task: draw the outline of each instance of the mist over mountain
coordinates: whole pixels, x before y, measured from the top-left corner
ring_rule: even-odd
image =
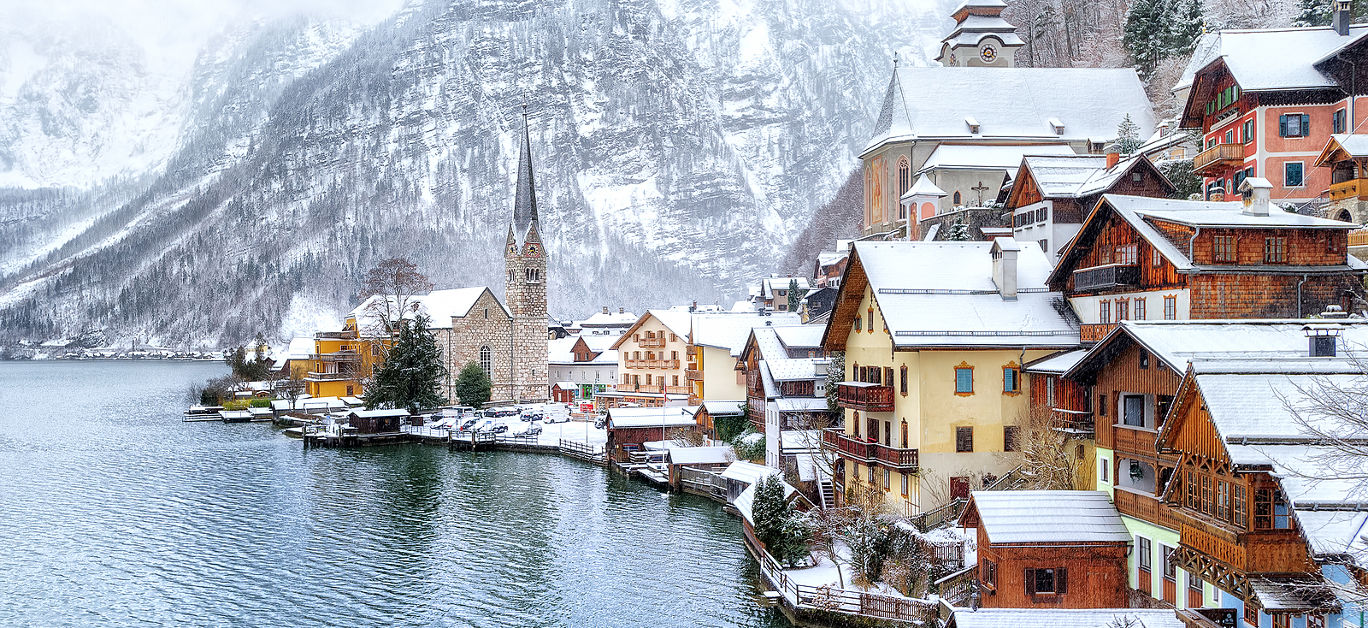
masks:
[[[487,285],[502,293],[502,245],[510,215],[522,106],[528,106],[543,230],[551,261],[550,306],[553,316],[580,316],[605,303],[633,308],[740,298],[746,281],[773,269],[819,207],[844,183],[869,132],[895,50],[909,63],[922,63],[948,25],[948,4],[798,0],[485,0],[452,2],[413,1],[378,22],[290,14],[234,24],[206,40],[178,75],[140,40],[109,29],[82,37],[43,28],[14,29],[0,43],[0,342],[60,338],[99,328],[110,341],[213,347],[261,333],[278,338],[311,330],[353,307],[358,277],[378,259],[405,255],[441,287]]]

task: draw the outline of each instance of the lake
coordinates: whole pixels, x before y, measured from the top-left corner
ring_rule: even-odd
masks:
[[[227,370],[218,363],[97,361],[93,362],[0,362],[0,625],[207,625],[714,626],[787,627],[780,613],[756,604],[756,568],[742,547],[739,522],[708,499],[661,493],[598,467],[552,455],[503,452],[467,452],[417,444],[354,450],[305,449],[268,424],[182,423],[189,386]]]

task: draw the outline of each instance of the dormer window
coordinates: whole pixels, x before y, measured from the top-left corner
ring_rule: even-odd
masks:
[[[1048,122],[1054,131],[1056,135],[1063,135],[1065,127],[1062,121],[1055,117],[1051,117]]]
[[[970,133],[975,135],[980,134],[980,125],[974,116],[966,116],[964,119]]]

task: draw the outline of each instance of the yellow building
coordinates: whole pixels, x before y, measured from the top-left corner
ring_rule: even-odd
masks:
[[[826,432],[823,439],[827,457],[833,459],[837,491],[846,502],[889,509],[908,516],[936,507],[979,487],[1018,466],[1028,424],[1029,396],[1020,368],[1027,362],[1079,344],[1079,332],[1058,294],[1048,292],[1045,281],[1052,267],[1036,243],[1020,244],[1007,237],[990,242],[856,242],[822,343],[827,352],[844,352],[845,375],[837,390],[846,426]]]
[[[697,405],[705,401],[734,401],[739,404],[746,401],[746,372],[737,368],[737,362],[753,329],[757,327],[800,325],[801,321],[798,313],[746,312],[710,312],[692,314],[687,376],[690,387],[690,405]]]
[[[383,351],[389,342],[388,338],[362,337],[357,331],[357,313],[355,309],[348,317],[341,331],[317,332],[314,338],[314,351],[310,358],[310,367],[304,378],[306,394],[315,397],[330,397],[357,396],[363,394],[362,382],[372,376],[375,368],[383,362]]]

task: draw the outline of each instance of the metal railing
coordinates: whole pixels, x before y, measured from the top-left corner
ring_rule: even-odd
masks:
[[[937,612],[937,604],[924,600],[869,593],[862,591],[843,589],[835,585],[818,586],[799,584],[792,579],[769,554],[762,549],[758,552],[761,571],[766,579],[783,597],[786,603],[793,608],[810,609],[873,618],[933,625]]]

